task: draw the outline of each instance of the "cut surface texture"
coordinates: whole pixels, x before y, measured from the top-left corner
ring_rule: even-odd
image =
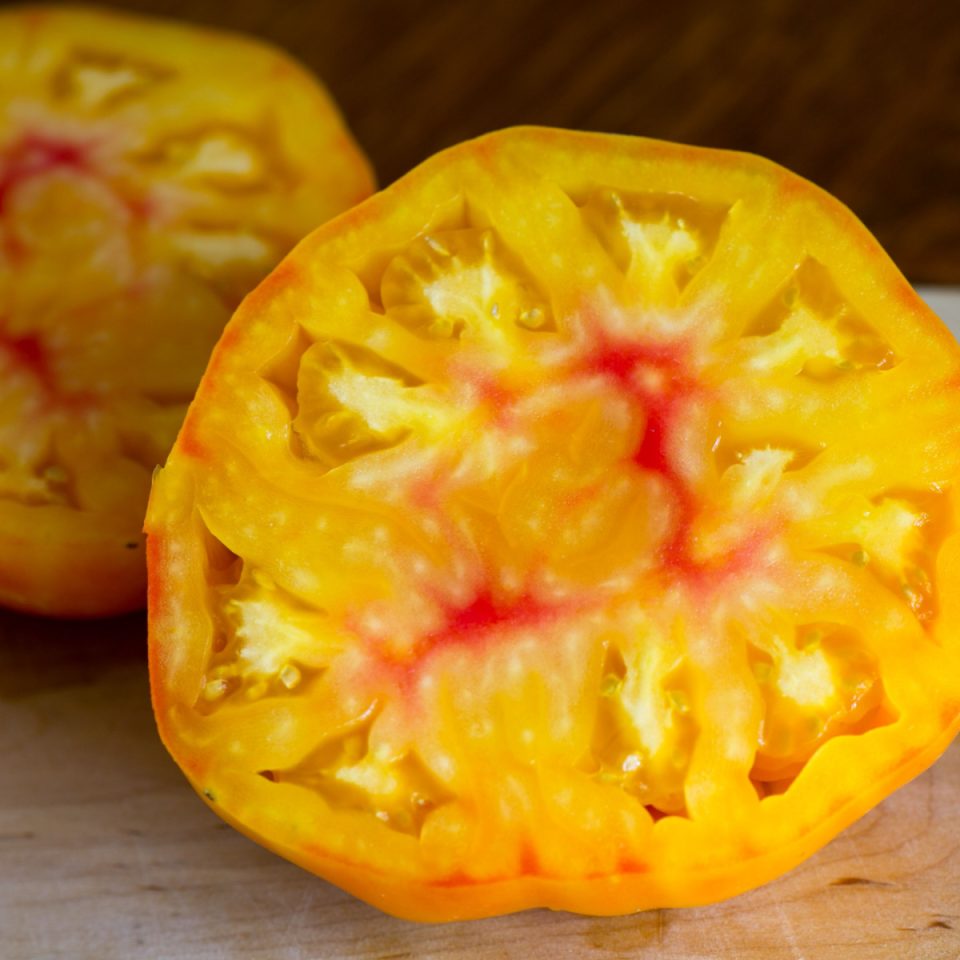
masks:
[[[242,297],[311,229],[371,193],[367,164],[345,130],[336,109],[318,83],[281,54],[251,40],[168,23],[75,9],[31,7],[0,12],[0,604],[38,613],[74,616],[116,613],[145,604],[145,564],[141,529],[152,470],[166,457],[213,346]]]
[[[307,238],[245,302],[223,335],[152,499],[148,517],[152,687],[161,735],[193,784],[226,819],[270,847],[389,911],[423,921],[474,917],[537,906],[604,914],[706,902],[735,894],[788,870],[938,756],[957,729],[960,700],[956,510],[960,449],[960,350],[853,216],[817,188],[762,159],[612,136],[517,128],[453,148]]]

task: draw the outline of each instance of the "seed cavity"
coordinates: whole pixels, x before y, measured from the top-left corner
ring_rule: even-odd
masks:
[[[295,765],[285,770],[264,771],[260,774],[271,782],[293,784],[310,790],[321,796],[336,810],[358,812],[370,815],[388,829],[400,833],[419,837],[427,817],[452,799],[452,794],[416,754],[411,751],[395,758],[371,750],[370,736],[378,712],[369,709],[350,730],[321,744]]]
[[[108,54],[88,49],[74,49],[54,74],[50,83],[53,99],[67,102],[76,109],[97,112],[115,107],[128,100],[144,96],[154,87],[171,78],[174,72],[156,64]]]
[[[728,211],[726,206],[701,203],[679,195],[629,193],[601,187],[578,201],[584,222],[595,234],[601,246],[624,274],[640,301],[666,307],[675,306],[693,279],[708,266]]]
[[[555,329],[548,301],[536,281],[517,256],[508,250],[499,236],[490,229],[467,228],[439,232],[416,240],[386,267],[381,282],[380,297],[388,316],[421,337],[440,340],[467,340],[492,346],[516,345],[519,330],[542,332]]]
[[[828,270],[815,259],[808,257],[800,264],[787,284],[764,311],[760,312],[747,327],[745,344],[751,352],[750,367],[758,372],[776,371],[790,373],[817,382],[826,383],[850,375],[887,370],[897,365],[899,359],[884,338],[856,313],[839,290]]]

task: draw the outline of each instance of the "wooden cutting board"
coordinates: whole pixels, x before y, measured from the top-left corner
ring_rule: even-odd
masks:
[[[0,956],[5,960],[170,960],[293,960],[477,958],[656,958],[660,960],[780,960],[956,960],[960,955],[960,741],[934,768],[897,793],[798,869],[761,889],[710,907],[601,919],[538,911],[473,923],[425,927],[389,918],[255,845],[220,822],[192,792],[157,740],[148,702],[144,620],[139,615],[102,623],[48,622],[0,612]],[[945,292],[930,297],[943,317],[960,325],[960,298]]]

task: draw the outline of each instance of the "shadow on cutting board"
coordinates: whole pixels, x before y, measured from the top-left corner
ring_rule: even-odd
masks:
[[[0,700],[15,700],[52,690],[93,683],[112,669],[141,663],[146,671],[146,615],[141,612],[113,618],[94,620],[61,620],[30,616],[0,609]]]

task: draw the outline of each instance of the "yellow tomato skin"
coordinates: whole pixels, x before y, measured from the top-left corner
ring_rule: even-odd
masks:
[[[220,340],[169,460],[154,484],[148,515],[151,689],[160,735],[194,787],[225,820],[267,847],[388,912],[420,922],[475,918],[540,907],[603,915],[714,902],[764,883],[791,869],[940,756],[960,728],[960,545],[956,525],[960,452],[960,349],[853,215],[821,190],[762,158],[632,138],[519,127],[442,152],[381,193],[315,231],[247,298]]]
[[[371,194],[372,170],[321,84],[283,53],[253,39],[173,22],[85,8],[37,5],[0,11],[0,604],[31,613],[67,617],[105,616],[144,607],[147,598],[142,522],[152,471],[166,457],[214,342],[244,295],[312,228]]]

